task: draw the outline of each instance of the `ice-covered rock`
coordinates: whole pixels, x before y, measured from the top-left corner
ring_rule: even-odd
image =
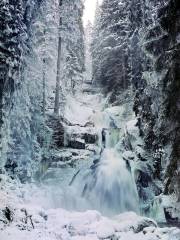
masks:
[[[63,149],[65,150],[60,150],[55,152],[52,157],[52,161],[54,162],[58,162],[60,161],[65,162],[69,161],[72,157],[72,153],[70,151]]]
[[[126,123],[125,130],[126,142],[131,146],[129,146],[131,150],[136,150],[134,149],[138,146],[143,146],[143,141],[141,137],[140,136],[139,129],[137,125],[137,119],[133,119],[135,120],[132,120]]]
[[[125,151],[122,156],[124,160],[134,160],[135,156],[135,154],[131,151]]]
[[[96,228],[97,236],[100,239],[114,239],[115,235],[115,228],[112,223],[112,221],[110,221],[107,219],[102,219],[104,220],[100,221]]]
[[[88,106],[86,106],[82,103],[76,99],[71,97],[72,96],[67,96],[67,100],[66,104],[65,115],[64,117],[69,121],[74,124],[79,124],[84,125],[88,122],[91,115],[92,115],[93,109]]]
[[[77,126],[68,126],[66,127],[65,138],[65,145],[68,146],[70,141],[74,141],[76,139],[80,139],[84,140],[86,144],[95,144],[97,142],[98,136],[96,130],[93,126],[81,126],[75,125]]]

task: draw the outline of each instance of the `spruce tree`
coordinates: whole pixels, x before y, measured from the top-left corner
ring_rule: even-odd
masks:
[[[62,76],[65,88],[65,92],[70,90],[72,94],[76,93],[81,87],[83,80],[85,68],[84,64],[85,60],[84,34],[83,23],[82,24],[83,8],[83,3],[81,0],[77,0],[71,1],[69,0],[65,2],[63,10],[64,11],[64,15],[62,28],[63,36],[64,55],[63,72],[63,76]]]
[[[129,77],[128,48],[128,40],[130,28],[128,13],[129,11],[129,2],[125,1],[116,0],[112,1],[108,0],[104,0],[100,8],[100,12],[97,23],[98,24],[96,33],[94,34],[93,53],[93,74],[94,82],[103,87],[105,95],[113,90],[114,97],[119,91],[126,90],[130,83]],[[112,97],[111,101],[115,100],[113,96]]]

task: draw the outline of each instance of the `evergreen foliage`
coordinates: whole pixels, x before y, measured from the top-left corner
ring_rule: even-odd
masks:
[[[93,56],[93,79],[95,84],[100,85],[103,89],[105,94],[109,93],[114,88],[114,97],[118,92],[122,90],[126,90],[130,84],[128,55],[129,51],[128,46],[128,41],[130,30],[129,20],[128,16],[129,8],[129,2],[122,1],[116,0],[112,1],[108,0],[104,0],[102,4],[98,10],[97,8],[96,23],[97,25],[94,32],[94,39],[92,48]],[[113,95],[111,101],[114,101]]]

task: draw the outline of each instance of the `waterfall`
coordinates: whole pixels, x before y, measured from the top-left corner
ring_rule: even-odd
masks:
[[[76,176],[75,180],[71,187],[74,189],[80,189],[80,193],[81,195],[79,199],[76,198],[76,206],[79,205],[77,201],[82,203],[81,206],[86,206],[85,208],[91,209],[95,209],[106,215],[110,215],[109,216],[121,213],[127,211],[132,211],[139,212],[138,193],[137,195],[136,185],[131,171],[131,167],[129,163],[122,158],[122,154],[116,150],[116,145],[119,141],[120,129],[116,125],[112,118],[106,114],[102,117],[103,116],[99,116],[101,120],[97,119],[98,124],[99,140],[100,149],[101,149],[99,158],[95,158],[94,163],[88,171],[80,176]],[[100,132],[100,121],[103,125]],[[71,203],[72,206],[72,200]]]
[[[126,162],[122,159],[114,148],[108,148],[104,149],[99,162],[96,166],[92,167],[92,170],[88,178],[84,179],[86,183],[83,191],[83,195],[90,203],[92,208],[98,209],[98,210],[107,215],[116,214],[127,211],[133,211],[138,212],[138,199],[135,184],[132,177],[131,173],[128,169]]]
[[[108,128],[103,128],[101,134],[99,143],[101,143],[101,155],[99,160],[95,162],[90,171],[88,175],[83,178],[85,184],[82,195],[87,199],[90,204],[92,208],[97,209],[103,213],[107,215],[117,214],[123,212],[128,211],[132,211],[139,212],[138,203],[138,196],[135,182],[132,175],[129,163],[123,160],[122,156],[116,149],[116,145],[119,141],[120,129],[116,125],[112,118],[106,114],[105,117],[106,127]]]
[[[69,182],[69,186],[65,185],[57,189],[57,185],[52,191],[54,206],[55,207],[59,207],[71,210],[83,211],[89,209],[98,210],[103,214],[109,216],[117,215],[117,214],[128,211],[133,211],[139,214],[139,206],[137,190],[133,175],[133,163],[123,159],[123,149],[119,152],[118,144],[122,137],[122,131],[115,121],[114,116],[113,117],[109,114],[105,112],[94,112],[94,117],[93,121],[97,130],[99,136],[98,139],[98,149],[93,159],[88,160],[91,162],[85,169],[83,166],[82,170],[78,170]],[[65,174],[65,169],[62,170],[67,177],[69,169]],[[62,174],[59,169],[58,174]]]

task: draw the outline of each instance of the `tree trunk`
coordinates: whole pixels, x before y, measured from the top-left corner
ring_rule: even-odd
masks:
[[[46,93],[45,90],[46,92],[45,79],[45,59],[43,59],[43,117],[45,118],[46,103]]]
[[[59,36],[58,47],[58,51],[57,66],[57,70],[56,83],[55,98],[55,102],[54,111],[55,115],[59,115],[60,101],[60,75],[61,59],[61,42],[62,44],[61,36]],[[62,19],[60,16],[59,28],[59,30],[62,24]],[[59,4],[59,6],[62,6],[62,1],[60,1]]]

